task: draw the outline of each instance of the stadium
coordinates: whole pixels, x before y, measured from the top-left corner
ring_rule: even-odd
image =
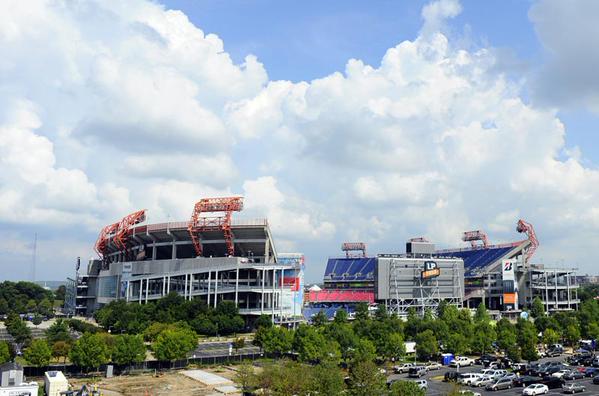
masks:
[[[527,239],[501,244],[490,244],[487,235],[481,230],[463,232],[462,240],[471,246],[439,250],[424,238],[414,238],[407,242],[405,255],[380,254],[375,257],[366,257],[366,243],[343,243],[342,250],[346,253],[345,257],[335,257],[328,260],[323,278],[324,289],[309,291],[306,296],[305,316],[308,320],[321,309],[327,316],[332,317],[337,309],[342,308],[352,313],[358,303],[366,302],[373,306],[384,303],[390,312],[403,316],[412,308],[422,314],[428,309],[435,309],[441,301],[461,307],[474,308],[483,303],[497,316],[516,317],[537,297],[541,299],[547,312],[575,310],[579,305],[577,280],[575,269],[563,268],[550,268],[532,262],[532,258],[539,244],[533,226],[523,220],[518,220],[516,232],[526,234]],[[436,270],[429,277],[430,267]]]
[[[70,280],[70,312],[89,316],[105,304],[120,299],[141,304],[156,300],[174,291],[187,299],[200,299],[215,307],[220,301],[233,301],[238,305],[240,314],[250,323],[261,314],[268,314],[275,323],[291,323],[301,319],[303,300],[303,254],[278,254],[267,219],[232,219],[232,213],[243,210],[243,199],[239,197],[202,199],[195,205],[190,221],[146,224],[146,210],[139,211],[103,228],[95,245],[99,258],[90,260],[85,274]]]

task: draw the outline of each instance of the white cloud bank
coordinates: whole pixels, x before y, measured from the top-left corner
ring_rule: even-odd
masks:
[[[142,0],[124,2],[44,3],[13,2],[0,17],[0,106],[6,110],[0,121],[0,234],[18,227],[40,227],[63,234],[67,225],[82,243],[91,247],[98,227],[133,209],[148,208],[150,221],[186,220],[195,201],[206,196],[244,193],[247,215],[269,217],[277,242],[306,253],[314,260],[309,278],[320,278],[324,256],[335,254],[338,241],[361,238],[384,250],[400,246],[406,237],[423,234],[442,244],[457,244],[462,230],[487,227],[493,239],[513,239],[518,215],[536,224],[542,245],[539,254],[548,263],[565,257],[585,270],[599,230],[599,172],[579,163],[580,154],[564,146],[565,129],[553,111],[535,108],[521,98],[522,81],[517,83],[496,72],[494,50],[459,48],[442,32],[445,21],[461,12],[460,2],[443,0],[429,4],[422,10],[423,26],[417,38],[390,48],[376,67],[351,58],[344,70],[309,82],[269,81],[265,68],[250,54],[241,65],[232,61],[219,38],[192,25],[185,15]],[[73,246],[72,233],[64,237]],[[567,248],[576,239],[576,251]]]

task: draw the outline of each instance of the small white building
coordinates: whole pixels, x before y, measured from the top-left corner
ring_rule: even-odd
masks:
[[[45,385],[45,392],[47,396],[60,396],[60,392],[69,391],[69,385],[68,381],[64,375],[61,371],[49,371],[45,373],[44,383]]]
[[[38,385],[36,382],[24,383],[23,368],[18,364],[13,362],[10,362],[0,365],[0,396],[38,396]]]

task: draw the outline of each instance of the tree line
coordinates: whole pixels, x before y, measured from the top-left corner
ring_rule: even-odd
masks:
[[[19,314],[37,314],[48,317],[53,316],[53,303],[56,295],[51,291],[44,288],[34,283],[22,281],[18,282],[5,281],[0,283],[0,315]],[[64,292],[62,298],[64,300]]]
[[[183,323],[198,334],[209,336],[234,334],[244,329],[245,325],[243,318],[239,315],[237,306],[231,301],[223,301],[218,303],[215,308],[198,299],[187,300],[175,292],[171,293],[155,302],[151,302],[147,304],[129,303],[122,300],[113,301],[103,307],[95,313],[95,319],[106,331],[110,330],[114,333],[142,334],[144,330],[156,323],[166,324]]]

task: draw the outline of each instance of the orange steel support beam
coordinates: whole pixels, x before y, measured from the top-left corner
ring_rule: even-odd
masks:
[[[109,239],[111,234],[115,233],[118,230],[119,222],[112,224],[106,226],[102,229],[96,242],[94,248],[99,257],[103,259],[105,254]]]
[[[188,230],[197,256],[202,256],[202,245],[200,239],[199,232],[206,231],[220,230],[223,232],[227,250],[227,254],[231,256],[234,255],[234,245],[232,240],[231,223],[232,212],[243,210],[243,197],[224,197],[222,198],[206,198],[202,199],[196,203],[190,220],[188,226]],[[200,217],[204,213],[213,213],[216,212],[224,212],[224,216],[216,217]]]
[[[530,242],[530,245],[526,253],[525,261],[528,263],[532,257],[539,246],[539,242],[537,238],[535,233],[534,228],[531,224],[521,219],[517,222],[517,229],[516,227],[517,232],[522,233],[526,233]]]
[[[138,224],[146,220],[146,211],[145,209],[130,214],[126,216],[120,221],[119,225],[118,230],[114,238],[114,241],[116,245],[121,251],[125,251],[127,248],[127,240],[131,233],[130,228],[134,225]]]

